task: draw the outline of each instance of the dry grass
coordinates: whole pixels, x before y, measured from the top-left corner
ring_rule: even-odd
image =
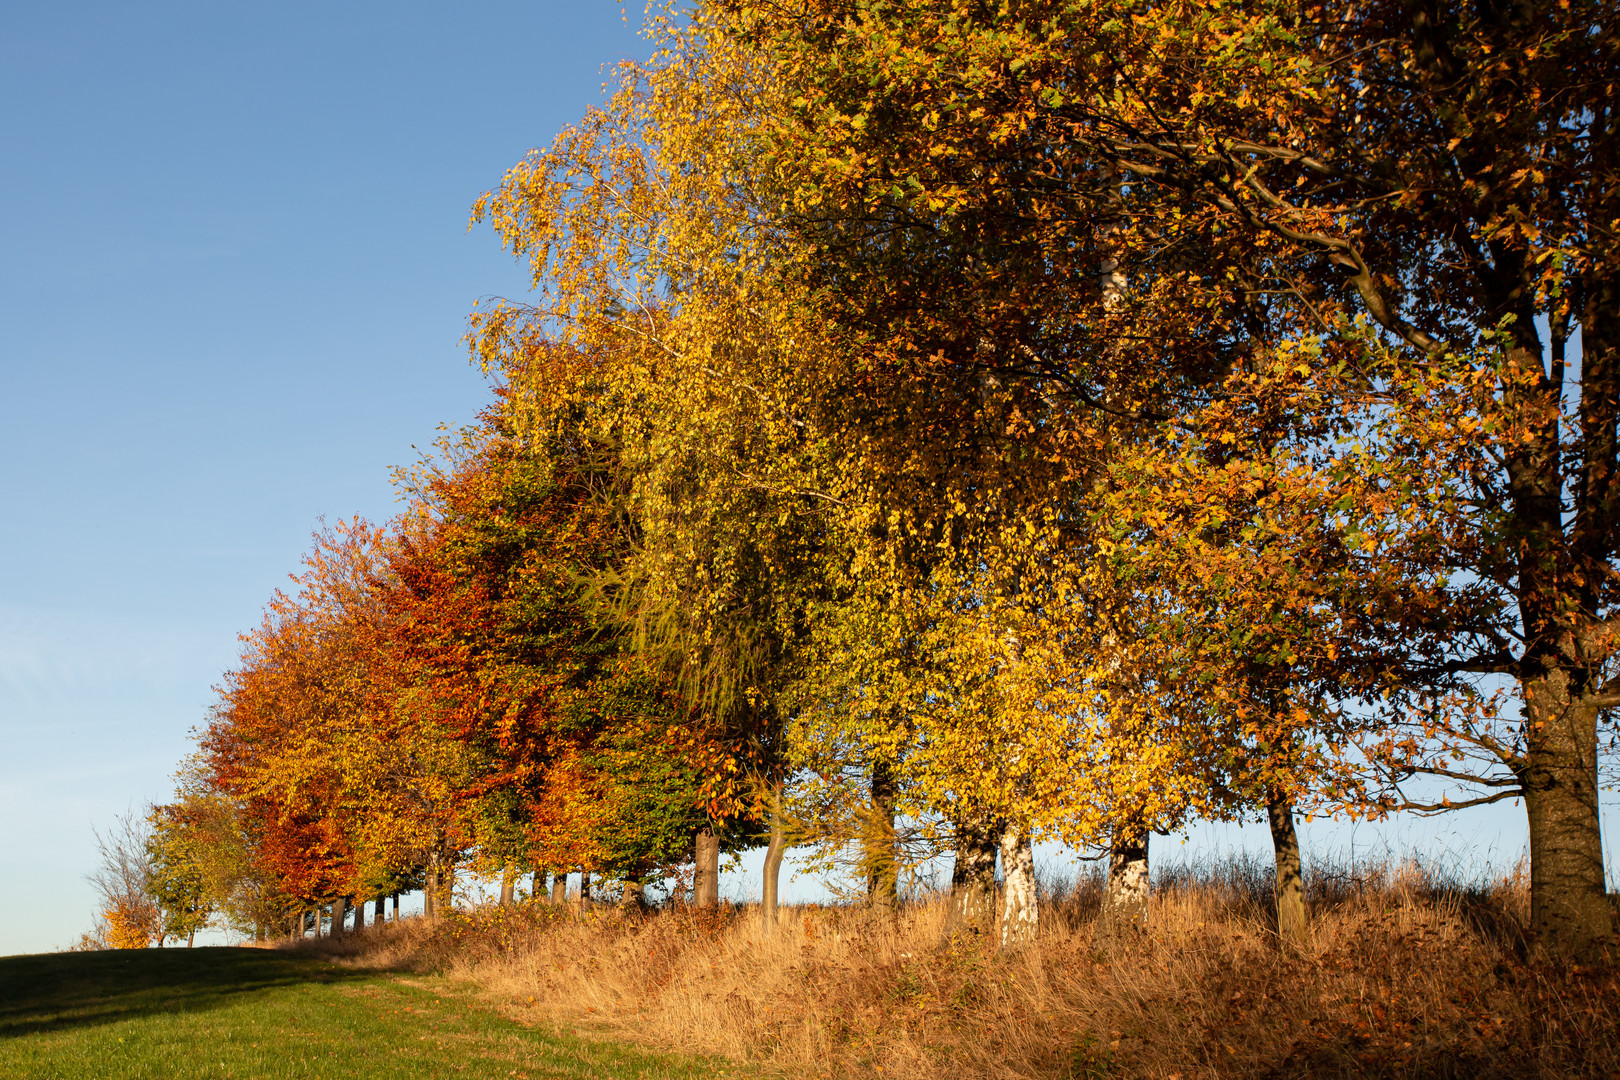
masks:
[[[1091,943],[1097,879],[1048,886],[1039,947],[999,956],[988,941],[941,941],[943,904],[917,902],[892,917],[854,907],[787,907],[778,937],[762,939],[754,908],[627,914],[601,907],[584,917],[545,905],[480,911],[432,925],[419,920],[319,947],[365,965],[442,971],[474,981],[515,1015],[665,1049],[723,1055],[801,1077],[1194,1077],[1611,1077],[1620,1069],[1620,972],[1581,970],[1536,958],[1523,942],[1529,891],[1522,877],[1464,888],[1414,866],[1317,872],[1311,882],[1312,941],[1296,955],[1280,951],[1270,930],[1268,866],[1238,861],[1165,875],[1156,886],[1152,930],[1131,948],[1104,956]]]

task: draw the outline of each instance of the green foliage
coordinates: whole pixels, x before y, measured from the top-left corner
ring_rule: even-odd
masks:
[[[177,939],[188,939],[208,924],[216,898],[210,892],[205,862],[209,856],[206,837],[202,836],[180,806],[155,807],[149,818],[151,831],[147,846],[152,868],[147,890],[161,910],[161,936]]]

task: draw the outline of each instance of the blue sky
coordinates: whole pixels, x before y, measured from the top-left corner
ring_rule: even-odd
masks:
[[[0,954],[66,946],[91,922],[92,826],[171,791],[170,776],[261,605],[295,565],[318,518],[393,512],[388,472],[431,442],[437,425],[468,421],[488,393],[460,346],[467,312],[480,296],[521,294],[527,281],[486,230],[466,231],[468,205],[508,167],[600,98],[607,65],[644,49],[615,4],[507,3],[85,4],[0,5],[0,617]],[[1523,847],[1523,812],[1499,807],[1484,814],[1376,830],[1325,823],[1305,827],[1306,845],[1323,850],[1398,851],[1411,846],[1509,865]],[[1176,857],[1239,846],[1265,851],[1264,830],[1210,827],[1156,849]],[[758,895],[752,872],[727,884],[734,896]]]

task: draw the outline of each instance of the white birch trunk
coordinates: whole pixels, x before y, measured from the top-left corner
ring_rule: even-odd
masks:
[[[1000,945],[1003,950],[1034,942],[1038,927],[1038,913],[1031,838],[1029,832],[1009,823],[1001,835],[1001,854],[1003,870],[1003,900]]]
[[[1146,930],[1148,921],[1149,879],[1148,846],[1149,833],[1144,832],[1122,832],[1116,836],[1111,847],[1109,877],[1103,899],[1103,907],[1099,923],[1099,932],[1106,938],[1119,941],[1130,931]]]

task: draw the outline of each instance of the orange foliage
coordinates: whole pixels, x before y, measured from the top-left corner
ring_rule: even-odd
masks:
[[[116,949],[144,949],[157,940],[159,927],[159,912],[156,905],[143,898],[118,898],[102,914],[106,925],[105,940],[110,947]]]

